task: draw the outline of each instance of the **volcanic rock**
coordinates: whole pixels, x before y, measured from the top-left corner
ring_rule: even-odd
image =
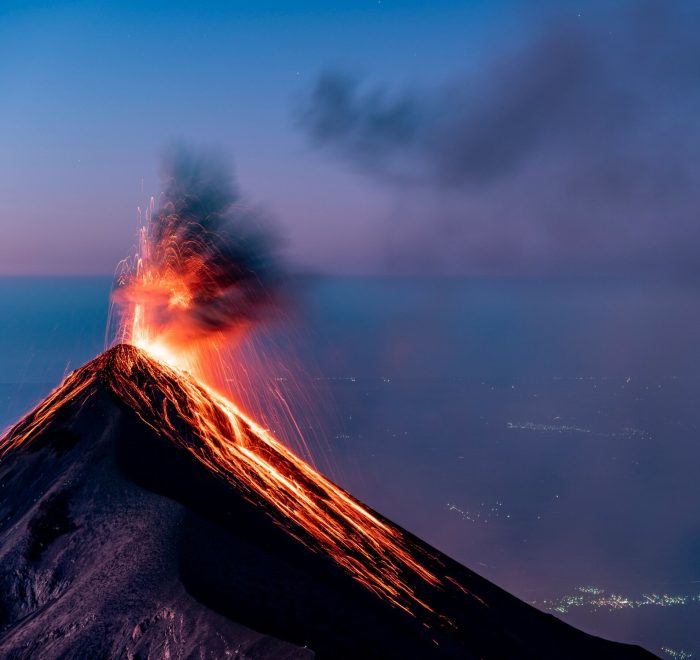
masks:
[[[0,445],[0,655],[6,659],[191,658],[303,659],[310,658],[652,658],[644,649],[598,639],[520,601],[367,508],[379,522],[407,543],[416,560],[439,578],[439,586],[427,584],[409,571],[402,576],[423,605],[417,610],[392,603],[349,572],[294,521],[285,521],[266,494],[242,487],[210,467],[200,432],[179,412],[198,405],[178,378],[138,349],[121,344],[74,373],[41,405],[7,433]],[[296,483],[305,481],[285,462],[286,477]],[[145,405],[135,406],[133,392],[141,393]]]

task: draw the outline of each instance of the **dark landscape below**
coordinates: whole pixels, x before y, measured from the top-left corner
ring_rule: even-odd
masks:
[[[80,406],[70,400],[70,383],[80,379],[80,371],[63,386],[66,402],[41,432],[7,454],[0,465],[0,656],[4,658],[186,658],[190,657],[303,658],[375,657],[386,658],[633,658],[654,657],[641,648],[609,642],[584,633],[520,601],[407,533],[417,548],[433,556],[432,570],[453,575],[465,590],[453,588],[431,594],[429,605],[456,625],[426,628],[421,621],[384,601],[356,582],[332,560],[303,543],[277,522],[263,504],[243,495],[187,452],[153,430],[159,420],[140,420],[108,385],[113,355],[137,350],[122,345],[101,358],[98,380]],[[154,383],[137,382],[138,388],[154,397]],[[21,433],[32,421],[31,414],[9,433]],[[195,440],[192,429],[182,428],[184,441]]]

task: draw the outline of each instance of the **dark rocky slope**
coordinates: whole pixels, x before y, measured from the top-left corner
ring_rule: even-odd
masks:
[[[149,359],[130,347],[120,346],[90,364],[97,375],[78,396],[81,370],[58,391],[56,414],[23,444],[6,452],[0,464],[0,658],[333,658],[653,658],[640,648],[599,640],[533,608],[407,534],[414,544],[434,556],[434,570],[455,577],[473,596],[455,587],[431,593],[429,605],[456,625],[426,628],[421,621],[369,592],[328,557],[276,522],[265,504],[243,494],[179,446],[140,419],[111,386],[113,357],[131,351],[136,362]],[[11,431],[3,446],[26,430],[37,417],[35,412]],[[196,433],[182,424],[183,442],[196,442]],[[154,397],[155,383],[138,381],[139,389]],[[133,379],[148,379],[145,371],[133,370]]]

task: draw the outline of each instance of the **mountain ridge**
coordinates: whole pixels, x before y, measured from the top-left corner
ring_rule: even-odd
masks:
[[[384,568],[381,549],[366,559],[369,569],[403,580],[426,607],[415,613],[387,600],[373,584],[364,584],[319,539],[285,518],[268,494],[257,492],[250,482],[236,482],[211,465],[211,458],[197,453],[210,449],[187,420],[189,413],[176,402],[194,406],[186,376],[165,368],[137,348],[120,344],[70,375],[43,403],[10,430],[0,443],[0,653],[5,657],[246,657],[250,658],[401,657],[593,657],[640,658],[655,657],[640,648],[597,639],[527,605],[439,552],[346,494],[350,506],[360,506],[408,550],[409,559],[440,579],[438,588],[404,565],[393,571],[391,553]],[[242,439],[256,451],[265,451],[303,486],[305,477],[297,463],[275,454],[276,446],[255,445],[245,418],[241,416]],[[313,483],[334,525],[336,510],[322,498],[335,493]],[[214,405],[208,412],[217,424],[228,423]],[[203,395],[216,404],[215,394],[202,388]],[[349,545],[350,555],[364,546]],[[379,556],[379,568],[368,565]]]

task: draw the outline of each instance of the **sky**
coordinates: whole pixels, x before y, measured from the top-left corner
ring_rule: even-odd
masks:
[[[219,150],[233,167],[245,204],[262,212],[276,228],[292,269],[327,273],[534,276],[670,274],[695,277],[700,237],[697,220],[700,48],[695,42],[699,15],[691,3],[643,2],[398,1],[310,2],[4,2],[0,6],[0,274],[109,274],[132,249],[140,207],[161,190],[158,175],[161,156],[175,141]]]

